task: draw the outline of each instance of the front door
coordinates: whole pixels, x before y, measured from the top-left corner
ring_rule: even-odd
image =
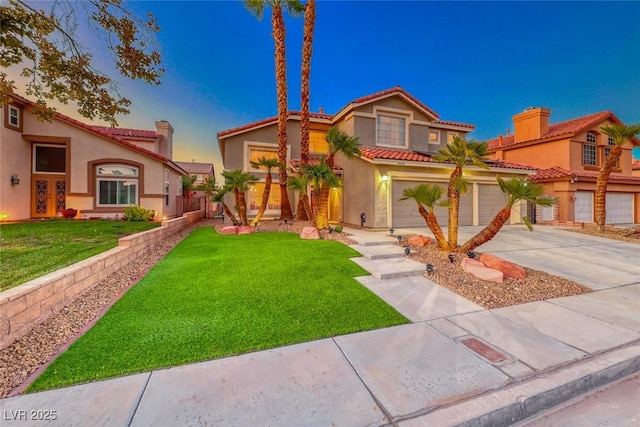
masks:
[[[31,214],[32,218],[47,218],[57,216],[58,212],[66,208],[66,183],[65,176],[40,176],[34,175],[32,178],[32,199]]]

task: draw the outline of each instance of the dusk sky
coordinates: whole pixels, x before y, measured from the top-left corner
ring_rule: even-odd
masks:
[[[552,123],[610,109],[626,124],[640,122],[640,2],[462,2],[318,1],[311,76],[311,110],[335,113],[353,99],[399,85],[434,110],[444,119],[476,124],[472,137],[485,140],[513,128],[512,116],[530,106],[550,107]],[[155,14],[162,29],[159,35],[166,74],[160,87],[120,80],[122,93],[133,101],[131,115],[119,119],[119,126],[153,130],[155,120],[169,120],[174,128],[174,161],[215,162],[217,173],[221,171],[216,132],[277,114],[273,46],[269,8],[260,22],[246,10],[241,1],[129,1],[128,6],[142,13],[148,10]],[[303,19],[286,18],[289,109],[300,109],[300,67]],[[67,107],[59,111],[81,119]]]

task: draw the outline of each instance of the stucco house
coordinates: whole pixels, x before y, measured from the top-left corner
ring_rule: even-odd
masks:
[[[632,175],[640,177],[640,160],[634,160],[632,164]]]
[[[185,171],[186,171],[188,176],[195,176],[194,187],[199,185],[203,183],[208,178],[214,178],[215,174],[214,165],[210,163],[202,163],[193,161],[191,162],[176,161],[175,163]],[[192,190],[190,196],[203,196],[204,194],[202,191]]]
[[[436,162],[431,157],[454,136],[464,137],[475,128],[472,124],[442,120],[437,113],[400,87],[396,87],[352,100],[336,114],[312,113],[310,120],[310,151],[312,159],[318,159],[327,154],[326,130],[335,125],[350,135],[358,137],[362,146],[362,156],[350,160],[336,155],[335,171],[343,181],[343,189],[332,189],[330,200],[330,221],[359,224],[362,212],[366,217],[365,227],[396,227],[425,226],[424,220],[417,211],[416,203],[411,200],[401,201],[403,189],[425,183],[432,183],[446,187],[453,166]],[[265,174],[251,167],[250,161],[262,156],[277,156],[277,116],[219,132],[218,141],[225,170],[241,169],[258,177],[261,181],[249,189],[248,210],[250,216],[258,212]],[[499,209],[504,206],[505,199],[496,182],[496,174],[506,178],[514,176],[525,177],[536,172],[532,168],[505,161],[492,161],[489,170],[472,167],[466,168],[466,175],[471,184],[468,194],[461,199],[460,225],[487,225]],[[298,171],[300,155],[300,112],[290,111],[287,119],[288,163],[292,172]],[[280,199],[279,191],[271,191],[268,214],[279,215]],[[439,206],[436,211],[440,223],[446,226],[448,210]],[[292,208],[296,208],[298,194],[290,193]],[[521,222],[521,217],[516,211],[512,218],[512,222]],[[230,195],[227,203],[232,206]],[[273,179],[277,183],[277,172]]]
[[[523,163],[535,167],[539,171],[530,179],[543,185],[547,194],[556,197],[557,204],[549,208],[537,208],[537,221],[561,221],[590,223],[594,221],[594,196],[598,172],[614,141],[601,131],[601,126],[622,122],[609,110],[561,122],[550,124],[549,119],[552,110],[545,108],[529,108],[513,117],[514,133],[498,137],[488,142],[494,160]],[[640,140],[634,136],[625,144],[618,165],[609,177],[606,202],[607,224],[640,223],[640,178],[632,173],[632,149],[640,144]]]
[[[37,120],[31,111],[32,101],[12,94],[10,102],[2,106],[0,134],[0,213],[4,220],[15,220],[57,217],[60,211],[69,208],[78,210],[77,219],[122,217],[125,206],[138,205],[156,211],[156,218],[173,217],[176,213],[176,198],[181,192],[181,177],[187,173],[172,161],[173,128],[168,121],[156,121],[156,130],[144,130],[113,128],[89,125],[59,113],[49,122]]]

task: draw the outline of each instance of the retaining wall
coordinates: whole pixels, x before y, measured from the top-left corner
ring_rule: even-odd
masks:
[[[93,287],[109,275],[136,258],[139,253],[169,236],[204,218],[204,210],[185,213],[182,217],[163,221],[160,227],[119,239],[119,245],[115,248],[0,293],[0,349],[4,348],[29,331],[36,325],[56,313],[78,296]]]

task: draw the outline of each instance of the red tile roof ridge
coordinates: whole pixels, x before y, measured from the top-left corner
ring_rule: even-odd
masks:
[[[367,95],[357,98],[350,102],[341,109],[336,115],[338,115],[350,106],[355,104],[359,104],[363,103],[392,94],[397,93],[403,95],[409,99],[421,108],[428,112],[438,120],[439,118],[439,114],[427,106],[405,90],[397,84],[396,86],[371,94]]]
[[[433,123],[435,124],[439,124],[457,126],[466,127],[468,128],[475,129],[476,126],[472,124],[461,122],[452,121],[446,120],[438,120]]]
[[[119,136],[129,137],[150,138],[155,138],[162,137],[156,131],[150,130],[145,130],[126,128],[122,128],[102,126],[92,126],[95,128],[103,131],[109,134]]]
[[[217,134],[218,137],[224,136],[238,132],[243,130],[247,130],[253,128],[269,124],[273,122],[277,122],[279,116],[274,116],[267,118],[263,119],[252,122],[232,128],[220,131]],[[312,112],[308,115],[312,118],[324,119],[331,120],[333,117],[333,115],[322,113]],[[301,111],[291,110],[287,112],[287,119],[297,116],[301,115]]]
[[[361,147],[360,149],[363,157],[371,160],[380,159],[399,160],[425,162],[434,162],[430,156],[412,151],[407,151],[387,149],[376,147]]]
[[[291,167],[295,170],[299,169],[301,159],[291,159],[289,163]],[[313,165],[318,164],[320,160],[316,158],[310,158],[308,162],[308,164]],[[334,162],[333,170],[340,170],[344,169],[338,164]]]

